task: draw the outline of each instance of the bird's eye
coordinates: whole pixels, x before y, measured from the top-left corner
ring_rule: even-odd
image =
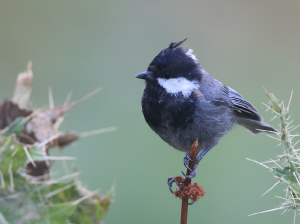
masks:
[[[167,71],[164,75],[165,80],[166,79],[169,79],[170,77],[170,73],[168,72]]]

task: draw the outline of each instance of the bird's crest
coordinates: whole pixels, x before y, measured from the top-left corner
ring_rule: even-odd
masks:
[[[187,38],[185,38],[185,39],[179,42],[171,42],[169,46],[170,49],[174,49],[180,46],[183,42],[187,40]]]

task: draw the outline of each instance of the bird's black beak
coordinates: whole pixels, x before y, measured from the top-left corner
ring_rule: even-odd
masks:
[[[146,71],[141,73],[140,73],[134,76],[136,77],[136,78],[149,80],[153,79],[153,73],[150,71]]]

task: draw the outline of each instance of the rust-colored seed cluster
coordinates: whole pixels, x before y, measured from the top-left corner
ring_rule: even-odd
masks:
[[[199,198],[204,196],[205,195],[205,191],[199,184],[195,183],[192,185],[193,184],[189,184],[187,187],[184,183],[184,181],[185,179],[181,177],[183,176],[177,176],[173,178],[178,182],[180,186],[178,190],[172,193],[176,196],[174,197],[178,197],[181,199],[185,197],[186,197],[196,202]]]

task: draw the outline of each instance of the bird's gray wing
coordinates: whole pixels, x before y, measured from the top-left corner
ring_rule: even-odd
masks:
[[[211,88],[201,89],[201,92],[203,92],[206,100],[209,102],[211,102],[214,106],[221,107],[230,107],[231,103],[232,104],[228,96],[228,87],[220,83],[220,85],[216,87],[217,86],[213,86],[213,88]]]
[[[262,118],[259,114],[255,107],[250,103],[244,99],[241,95],[234,90],[232,88],[228,87],[228,95],[230,100],[232,104],[230,106],[236,116],[237,123],[243,126],[247,129],[254,134],[258,134],[262,132],[263,131],[278,132],[277,130],[268,124],[264,122]]]
[[[231,102],[232,103],[230,107],[232,108],[236,116],[242,118],[258,121],[262,121],[262,117],[261,117],[256,109],[251,103],[247,101],[237,92],[233,89],[229,87],[228,88],[228,95]]]

